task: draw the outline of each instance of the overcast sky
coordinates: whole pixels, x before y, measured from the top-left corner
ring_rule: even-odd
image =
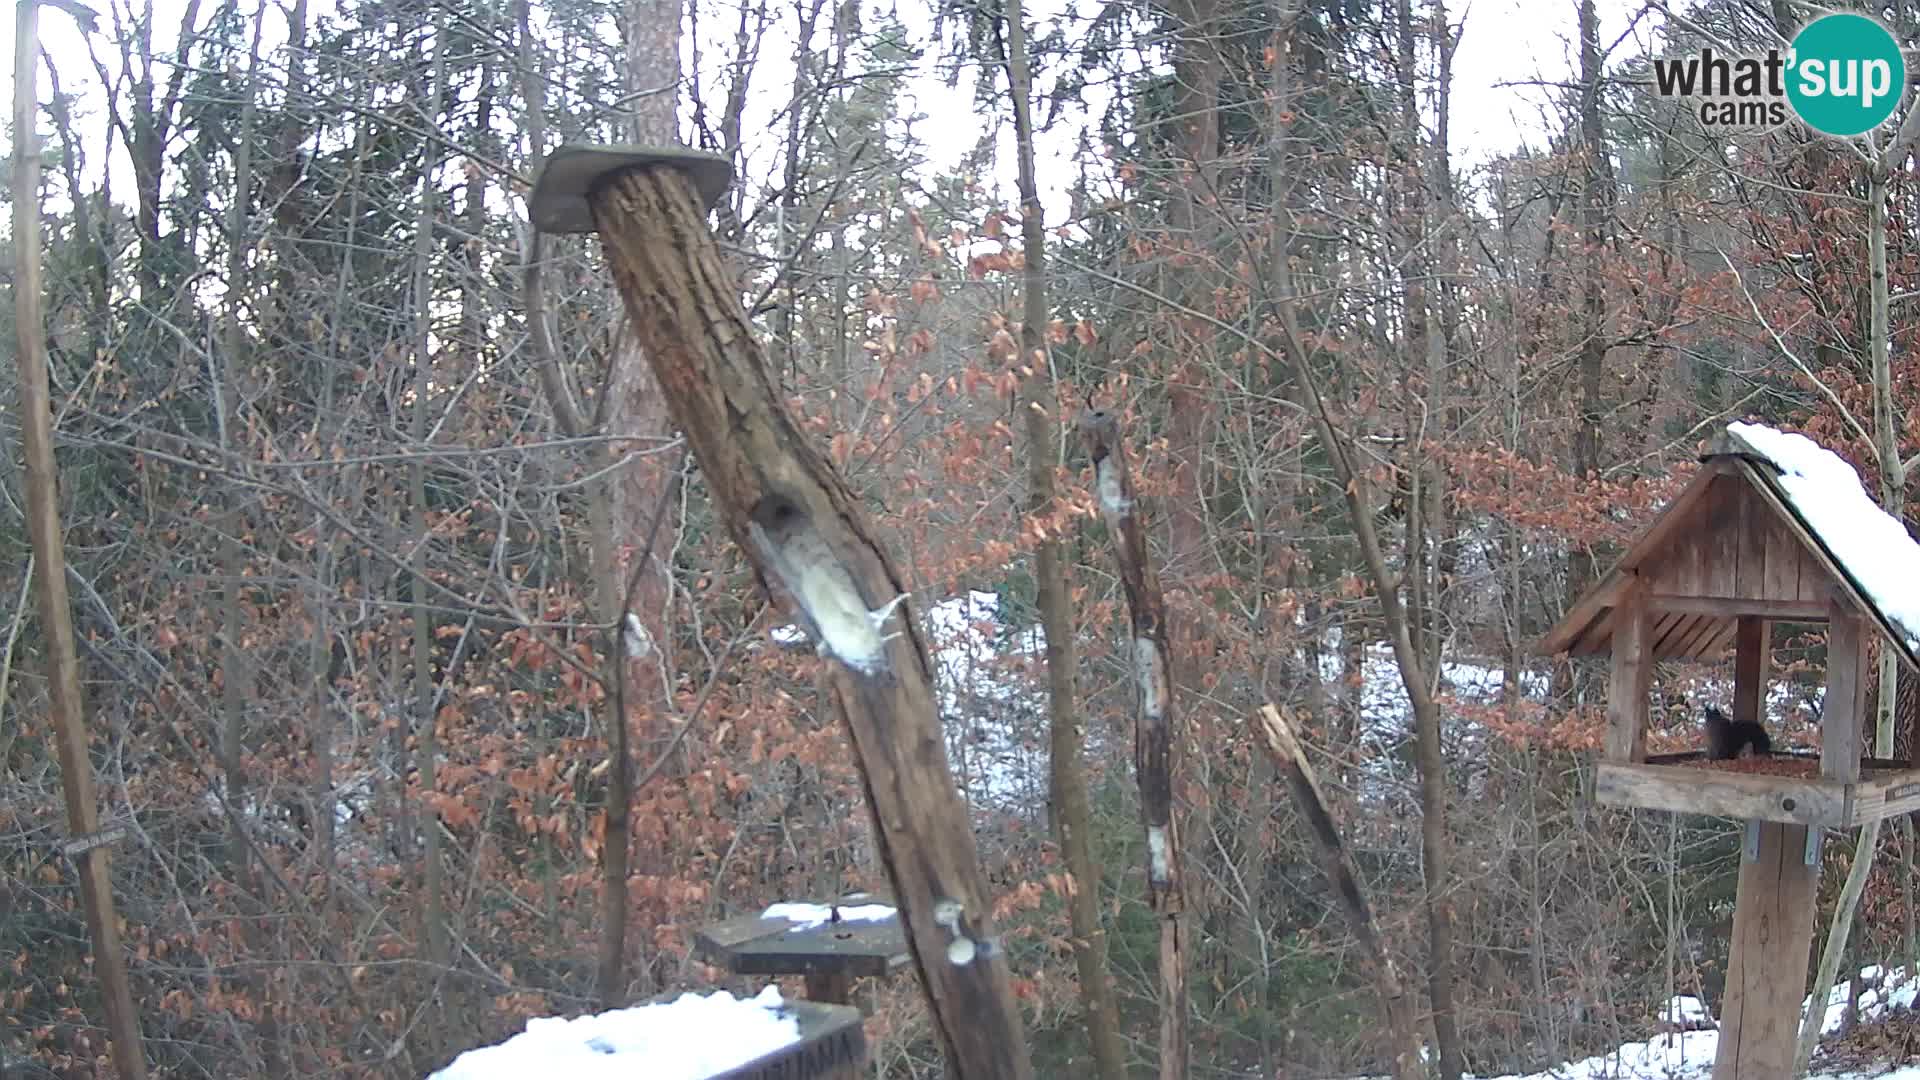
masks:
[[[1465,33],[1455,61],[1451,145],[1458,168],[1463,170],[1522,144],[1543,145],[1550,127],[1542,118],[1548,91],[1537,84],[1567,82],[1572,71],[1576,0],[1454,0],[1450,17],[1465,20]],[[969,84],[950,90],[930,71],[909,86],[910,107],[928,116],[916,129],[923,138],[940,139],[931,149],[936,165],[954,162],[976,143],[987,120],[975,109]],[[41,10],[41,41],[58,66],[63,89],[82,94],[79,111],[92,114],[90,147],[97,148],[98,119],[105,100],[72,19],[56,9]],[[1046,200],[1050,224],[1063,219],[1066,208],[1058,189],[1072,176],[1070,131],[1056,131],[1043,152],[1042,175],[1053,180]],[[755,108],[765,119],[785,103],[788,83],[778,78],[779,58],[792,55],[789,33],[769,36]],[[1602,41],[1610,45],[1629,27],[1630,0],[1601,0]],[[773,163],[777,128],[749,123],[747,130],[768,133],[752,151],[745,173],[763,176]],[[1043,25],[1071,7],[1075,0],[1028,0],[1029,19]],[[1011,199],[1011,124],[1000,122],[1004,196]],[[899,4],[912,32],[923,35],[930,27],[917,14],[926,4],[911,0]],[[269,49],[283,37],[283,18],[271,13],[266,36]],[[116,146],[116,190],[127,191],[124,149]],[[0,44],[12,55],[14,20],[0,20]],[[94,46],[111,65],[117,61],[111,41],[96,37]],[[173,34],[161,27],[156,46],[167,52]],[[708,18],[702,28],[719,34],[723,20]],[[162,10],[177,9],[180,0],[162,0]],[[42,98],[49,92],[44,70],[39,79]],[[1648,27],[1636,29],[1642,43]],[[316,12],[327,0],[314,0]]]

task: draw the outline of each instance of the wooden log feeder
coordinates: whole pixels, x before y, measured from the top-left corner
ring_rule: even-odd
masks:
[[[1596,771],[1596,799],[1602,804],[1737,818],[1746,822],[1715,1078],[1790,1076],[1813,936],[1822,830],[1853,827],[1920,808],[1920,763],[1866,757],[1869,635],[1876,635],[1908,665],[1920,671],[1920,626],[1908,625],[1862,575],[1856,537],[1837,537],[1834,516],[1809,515],[1785,482],[1790,470],[1769,455],[1781,434],[1735,424],[1714,441],[1699,472],[1608,573],[1572,607],[1541,643],[1544,654],[1611,657],[1605,751]],[[1709,762],[1705,751],[1649,756],[1646,741],[1652,673],[1656,661],[1734,659],[1732,722],[1764,722],[1772,623],[1824,624],[1828,631],[1827,683],[1818,756],[1783,754]],[[1857,492],[1866,522],[1877,510]],[[1920,560],[1904,580],[1920,584]]]
[[[950,770],[936,707],[929,654],[906,600],[902,577],[874,536],[863,505],[786,405],[705,216],[733,178],[726,159],[678,148],[568,146],[550,155],[528,200],[534,227],[549,232],[598,232],[617,289],[674,422],[688,442],[719,519],[741,548],[770,594],[783,601],[825,657],[831,697],[851,740],[907,946],[926,992],[933,1027],[953,1073],[970,1078],[1032,1077],[1023,1025],[978,860],[971,821]]]

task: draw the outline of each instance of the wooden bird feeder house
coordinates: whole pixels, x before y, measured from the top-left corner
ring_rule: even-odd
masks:
[[[1715,1079],[1790,1075],[1814,929],[1821,829],[1852,827],[1920,808],[1920,767],[1866,756],[1869,634],[1875,634],[1912,669],[1920,668],[1920,545],[1867,499],[1850,467],[1801,437],[1735,423],[1702,455],[1702,469],[1607,574],[1578,601],[1544,639],[1541,652],[1611,658],[1605,751],[1596,773],[1596,798],[1602,804],[1737,818],[1747,821]],[[1772,622],[1824,624],[1828,629],[1826,685],[1817,771],[1783,754],[1766,773],[1703,759],[1703,751],[1649,757],[1646,744],[1651,675],[1656,661],[1734,657],[1733,720],[1764,722]]]

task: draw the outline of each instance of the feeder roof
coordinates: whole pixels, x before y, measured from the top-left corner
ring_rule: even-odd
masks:
[[[1655,658],[1714,658],[1726,650],[1741,615],[1810,622],[1824,621],[1827,601],[1836,591],[1868,618],[1908,664],[1920,670],[1920,546],[1903,525],[1868,498],[1853,467],[1806,436],[1735,422],[1702,457],[1705,467],[1635,542],[1614,567],[1572,607],[1540,644],[1543,653],[1600,654],[1610,650],[1615,608],[1624,590],[1640,583],[1648,589]]]

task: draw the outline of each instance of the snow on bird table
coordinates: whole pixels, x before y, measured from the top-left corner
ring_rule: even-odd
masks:
[[[1864,491],[1858,473],[1840,457],[1801,434],[1782,432],[1767,426],[1735,422],[1727,427],[1728,433],[1775,465],[1782,474],[1775,480],[1794,509],[1873,603],[1905,638],[1909,651],[1920,652],[1920,548],[1901,522],[1880,508]]]
[[[764,919],[780,918],[795,923],[789,932],[817,927],[832,920],[836,909],[840,921],[881,921],[892,918],[897,914],[896,909],[883,904],[845,905],[833,906],[815,903],[783,902],[773,904],[764,910],[760,917]]]
[[[770,985],[754,998],[739,999],[722,990],[705,996],[688,992],[673,1002],[652,1004],[571,1019],[544,1017],[529,1019],[525,1031],[501,1043],[465,1052],[428,1080],[506,1080],[565,1071],[568,1080],[701,1080],[783,1049],[800,1039],[799,1021],[786,1011],[778,989]]]

